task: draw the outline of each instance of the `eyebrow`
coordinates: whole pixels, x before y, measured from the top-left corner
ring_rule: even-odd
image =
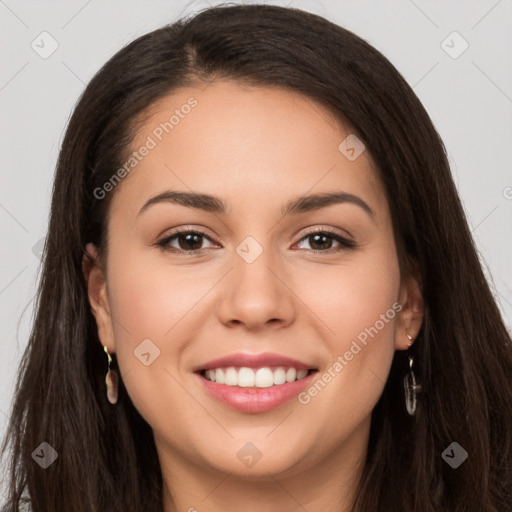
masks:
[[[357,196],[352,194],[340,191],[341,192],[323,193],[313,194],[299,197],[292,200],[281,210],[282,216],[295,215],[318,210],[333,205],[347,203],[355,204],[361,208],[375,221],[375,213],[372,209],[364,200]],[[176,191],[168,190],[149,199],[142,207],[137,216],[141,215],[145,211],[152,205],[159,203],[172,203],[191,208],[202,210],[211,213],[226,214],[227,210],[227,204],[220,198],[206,194]]]

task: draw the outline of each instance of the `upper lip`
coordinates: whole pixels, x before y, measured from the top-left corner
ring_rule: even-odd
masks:
[[[267,352],[265,353],[257,354],[237,353],[215,359],[197,366],[193,368],[193,372],[197,372],[209,369],[228,367],[241,367],[258,368],[270,366],[275,366],[292,367],[299,370],[304,369],[317,369],[312,366],[295,359],[283,355]]]

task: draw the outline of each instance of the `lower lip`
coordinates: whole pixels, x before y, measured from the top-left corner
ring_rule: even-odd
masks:
[[[231,386],[216,383],[204,378],[201,374],[197,374],[206,390],[215,398],[224,404],[239,411],[256,413],[263,412],[279,407],[297,395],[305,388],[308,387],[318,371],[313,371],[303,379],[289,383],[264,388]]]

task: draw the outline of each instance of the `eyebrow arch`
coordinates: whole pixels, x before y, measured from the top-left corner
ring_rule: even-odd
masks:
[[[314,211],[336,204],[349,203],[354,204],[360,207],[375,221],[375,213],[371,208],[364,200],[357,196],[346,192],[334,192],[330,193],[321,193],[297,197],[280,210],[283,216],[294,215]],[[186,207],[198,209],[211,213],[225,214],[227,210],[227,204],[220,198],[206,194],[174,191],[169,190],[149,199],[140,210],[137,216],[140,215],[152,205],[157,203],[168,202],[181,205]]]
[[[348,193],[340,191],[341,192],[325,193],[321,193],[304,196],[295,199],[289,202],[285,208],[281,210],[283,216],[305,213],[306,212],[313,211],[336,204],[351,203],[360,207],[375,221],[375,213],[369,205],[362,199],[358,196]]]

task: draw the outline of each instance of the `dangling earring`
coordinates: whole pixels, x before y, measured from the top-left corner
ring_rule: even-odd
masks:
[[[412,368],[413,366],[413,357],[409,350],[407,352],[407,356],[409,363],[409,371],[405,376],[403,381],[405,394],[405,403],[408,414],[412,416],[416,414],[417,400],[417,393],[421,392],[421,385],[417,383],[415,375]],[[408,333],[407,336],[410,339],[409,348],[412,344],[412,338]]]
[[[110,403],[116,405],[118,398],[118,385],[117,372],[110,368],[112,360],[108,350],[107,346],[104,346],[104,351],[106,352],[108,360],[108,371],[106,375],[105,381],[107,389],[107,396]]]

